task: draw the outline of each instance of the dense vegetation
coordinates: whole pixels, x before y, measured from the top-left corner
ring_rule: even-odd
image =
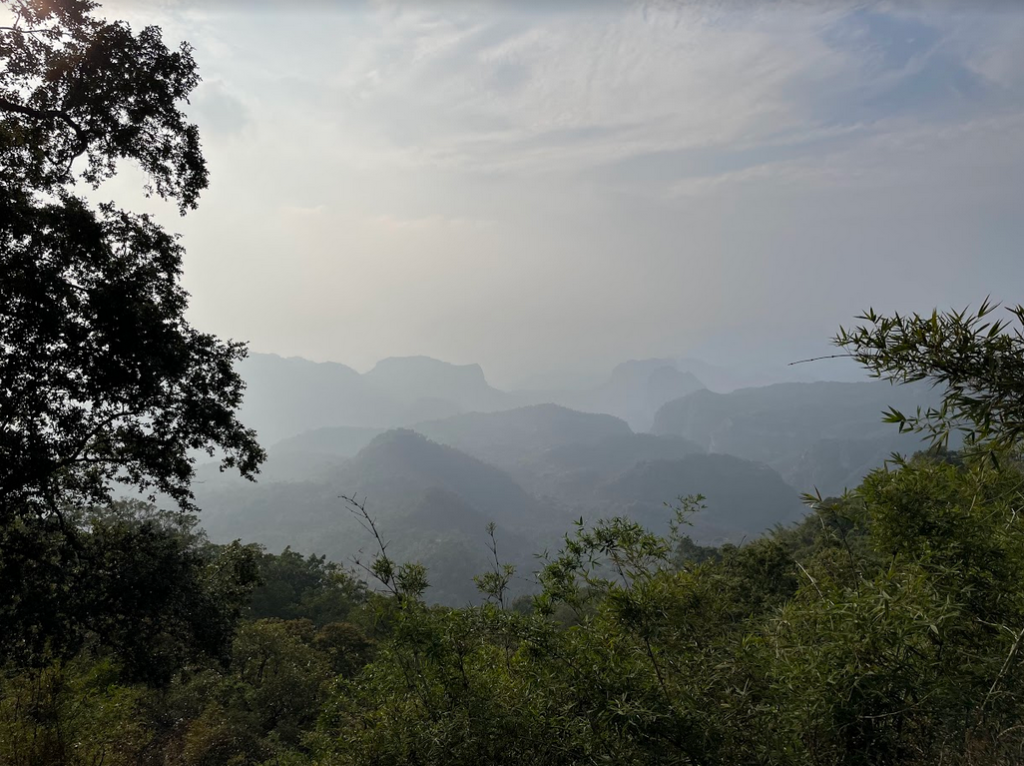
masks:
[[[665,512],[669,533],[656,535],[630,516],[579,524],[554,553],[539,558],[535,595],[510,598],[515,569],[503,559],[505,530],[489,525],[482,542],[490,564],[474,581],[483,598],[478,606],[451,609],[425,600],[430,570],[395,558],[363,503],[335,497],[337,510],[361,521],[378,546],[359,576],[320,557],[269,553],[252,544],[211,545],[191,516],[194,449],[219,449],[226,465],[251,475],[263,454],[236,417],[243,386],[233,366],[244,350],[193,330],[183,319],[179,246],[150,220],[106,206],[95,210],[74,193],[73,163],[84,156],[83,180],[96,183],[114,172],[118,159],[132,158],[150,175],[154,190],[189,209],[207,180],[196,133],[177,108],[197,82],[188,47],[170,53],[153,27],[134,35],[126,25],[96,21],[84,0],[6,0],[14,25],[0,29],[0,213],[0,555],[0,763],[21,765],[212,764],[779,764],[1012,764],[1024,759],[1024,522],[1020,517],[1024,471],[1020,457],[1024,392],[1024,308],[1014,309],[1015,326],[993,321],[988,303],[978,311],[888,317],[869,312],[835,341],[877,377],[939,383],[940,402],[920,412],[891,411],[889,421],[932,437],[934,448],[876,471],[843,497],[812,497],[806,519],[741,545],[701,546],[685,533],[702,512],[699,496]],[[423,446],[423,436],[384,433],[373,449],[399,457]],[[457,527],[477,518],[453,493],[429,496]],[[113,499],[126,484],[177,500],[171,512],[139,500]],[[442,469],[472,459],[435,444],[429,451]],[[492,467],[477,490],[511,485]],[[617,450],[602,445],[594,458],[616,463]],[[948,452],[950,434],[960,432],[963,448]],[[633,478],[654,480],[662,464]],[[651,446],[621,434],[632,450]]]
[[[189,523],[136,504],[91,511],[78,538],[84,557],[109,560],[106,579],[79,580],[38,572],[54,589],[44,601],[32,581],[5,581],[5,591],[34,604],[7,635],[0,720],[0,760],[12,763],[423,763],[980,764],[1020,762],[1024,702],[1021,698],[1024,546],[1018,511],[1023,475],[1013,456],[972,452],[922,454],[891,470],[878,470],[847,497],[815,500],[807,520],[739,547],[702,548],[685,536],[685,523],[663,538],[622,517],[579,529],[539,569],[540,594],[508,602],[509,572],[500,559],[477,580],[487,603],[459,609],[428,605],[421,596],[430,572],[380,555],[366,563],[378,591],[317,557],[266,554],[251,546],[211,547]],[[687,501],[675,513],[682,523],[697,506]]]

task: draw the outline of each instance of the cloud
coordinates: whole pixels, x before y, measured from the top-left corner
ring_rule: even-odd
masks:
[[[1016,260],[1024,227],[1014,203],[1024,191],[1023,6],[990,14],[951,0],[813,0],[758,3],[718,0],[593,5],[581,2],[473,3],[261,4],[257,13],[240,4],[188,2],[184,13],[161,6],[168,36],[193,42],[204,79],[195,106],[213,171],[212,189],[185,224],[196,323],[286,354],[313,348],[319,357],[361,364],[395,353],[425,353],[473,361],[521,375],[527,366],[671,354],[713,332],[757,335],[768,349],[785,333],[822,339],[862,306],[964,303],[997,287],[1011,294],[1024,290]]]
[[[919,188],[933,182],[940,185],[952,178],[991,172],[993,163],[1007,169],[1024,165],[1024,149],[1017,140],[1024,131],[1024,111],[937,126],[920,124],[904,119],[894,119],[846,134],[845,139],[824,153],[768,159],[731,171],[692,175],[667,185],[666,196],[670,198],[697,198],[762,185],[773,191],[801,189],[806,192],[845,189],[874,189],[880,193],[912,183]],[[995,161],[992,154],[994,146],[1001,150]]]
[[[339,14],[328,19],[339,42],[336,48],[302,54],[308,64],[297,74],[294,63],[282,70],[281,77],[306,80],[322,97],[304,105],[305,118],[334,124],[339,137],[338,150],[405,167],[450,167],[473,172],[570,172],[602,161],[654,151],[727,142],[756,133],[774,132],[794,123],[784,87],[801,68],[825,66],[818,58],[832,55],[805,24],[784,41],[752,24],[725,23],[700,5],[681,6],[627,7],[618,12],[585,13],[573,6],[538,14],[503,6],[481,14],[472,6],[384,7],[369,15]]]
[[[584,10],[572,2],[538,7],[471,4],[434,5],[377,3],[362,10],[333,11],[319,4],[297,18],[270,5],[244,23],[248,32],[270,35],[257,45],[224,42],[227,10],[215,5],[201,25],[200,43],[210,49],[236,48],[234,57],[219,53],[238,78],[259,79],[261,98],[245,106],[219,82],[209,89],[208,119],[214,131],[233,136],[250,125],[260,126],[265,134],[299,136],[331,163],[385,173],[443,173],[507,177],[602,177],[614,188],[623,188],[613,169],[689,153],[723,157],[721,174],[777,160],[778,146],[802,147],[813,157],[829,149],[814,137],[831,130],[871,131],[871,125],[901,115],[923,120],[957,120],[990,101],[995,84],[1012,78],[1015,46],[1009,37],[998,38],[999,21],[982,19],[968,33],[958,16],[909,5],[850,2],[783,3],[764,9],[737,3],[645,3]],[[677,180],[694,177],[682,162]]]
[[[749,12],[747,5],[669,4],[629,6],[615,13],[582,13],[572,6],[542,14],[497,9],[484,14],[475,6],[386,6],[370,19],[358,44],[346,50],[343,65],[330,81],[335,106],[325,105],[324,120],[334,110],[344,116],[343,136],[379,162],[405,168],[449,168],[460,172],[526,175],[587,172],[595,168],[671,152],[715,150],[738,145],[800,144],[807,135],[838,126],[858,126],[902,114],[956,118],[975,106],[988,92],[976,69],[986,69],[992,79],[1013,68],[955,38],[955,18],[829,2],[790,11]]]

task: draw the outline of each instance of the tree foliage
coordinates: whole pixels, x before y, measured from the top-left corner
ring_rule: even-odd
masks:
[[[124,22],[107,22],[93,16],[95,4],[86,0],[3,0],[3,10],[14,19],[0,33],[0,522],[33,514],[59,519],[66,507],[109,502],[115,481],[165,493],[188,508],[195,450],[220,451],[224,465],[252,475],[263,456],[253,434],[235,419],[244,386],[232,365],[245,355],[243,344],[223,341],[192,328],[184,317],[188,297],[180,284],[182,247],[150,217],[121,210],[112,202],[93,207],[78,192],[79,181],[97,186],[115,173],[121,160],[136,163],[149,178],[149,191],[177,203],[182,213],[195,206],[208,178],[196,129],[179,108],[199,81],[188,45],[169,51],[155,26],[135,34]]]
[[[726,547],[699,562],[673,559],[681,539],[660,539],[625,518],[579,528],[541,571],[542,590],[531,610],[503,609],[496,603],[454,611],[413,601],[383,601],[390,628],[374,662],[353,680],[337,685],[316,741],[321,762],[336,764],[582,763],[671,764],[1007,764],[1019,761],[1024,702],[1018,691],[1024,666],[1018,655],[1024,614],[1019,585],[1024,578],[1024,531],[1017,516],[1023,475],[1014,463],[952,462],[924,454],[891,471],[877,470],[853,496],[819,501],[803,524],[740,547]]]
[[[61,195],[75,179],[74,161],[83,156],[86,162],[79,176],[95,187],[116,173],[118,160],[133,160],[150,179],[148,190],[177,201],[182,211],[193,208],[209,180],[196,126],[187,122],[179,107],[200,81],[187,43],[172,51],[165,47],[159,27],[145,27],[137,36],[124,21],[108,22],[93,15],[98,4],[89,0],[3,0],[4,11],[13,18],[11,25],[0,29],[0,58],[5,63],[0,76],[0,152],[4,159],[0,179],[7,186]]]
[[[0,640],[0,654],[8,660],[35,666],[72,657],[84,648],[114,657],[127,678],[164,686],[183,665],[202,657],[226,662],[236,624],[258,579],[257,549],[237,543],[215,549],[194,529],[195,519],[157,512],[153,506],[137,502],[123,502],[68,516],[75,524],[75,534],[71,537],[57,530],[40,529],[34,519],[21,520],[0,528],[0,586],[6,597],[0,605],[0,620],[5,625]]]
[[[259,562],[261,585],[254,591],[248,615],[254,619],[276,618],[289,620],[308,619],[317,627],[348,620],[367,598],[366,584],[335,563],[327,561],[325,556],[309,555],[305,557],[289,548],[278,554],[264,553]]]
[[[849,330],[842,328],[833,340],[874,376],[900,383],[928,380],[943,391],[941,406],[908,414],[892,409],[886,418],[904,430],[923,432],[937,445],[948,446],[951,431],[958,430],[964,434],[968,443],[1004,448],[1020,444],[1024,431],[1024,306],[1011,307],[1007,318],[994,318],[999,305],[986,299],[975,312],[967,308],[960,311],[883,315],[871,310],[856,318],[866,323]]]

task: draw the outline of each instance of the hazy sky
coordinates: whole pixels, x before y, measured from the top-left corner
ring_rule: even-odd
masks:
[[[181,220],[165,211],[167,224],[184,235],[193,321],[202,328],[250,342],[254,350],[345,362],[363,371],[384,356],[415,354],[482,364],[492,382],[505,386],[538,372],[607,368],[621,359],[692,354],[714,361],[777,363],[828,350],[827,338],[861,309],[918,310],[977,302],[987,294],[1013,303],[1024,299],[1024,3],[902,2],[494,3],[194,3],[125,1],[105,4],[105,15],[164,26],[167,38],[192,42],[204,81],[190,107],[203,135],[213,181],[198,210]],[[103,188],[122,196],[138,181],[128,175]]]

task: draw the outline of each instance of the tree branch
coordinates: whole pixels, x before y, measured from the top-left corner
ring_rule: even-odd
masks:
[[[57,119],[63,122],[73,130],[79,142],[79,147],[74,156],[80,156],[88,146],[88,137],[84,129],[63,110],[41,110],[16,103],[4,98],[0,98],[0,111],[10,112],[20,114],[37,119]]]
[[[842,358],[851,358],[856,355],[849,353],[844,354],[836,354],[814,357],[791,362],[786,366],[791,366],[806,363],[829,359]]]

